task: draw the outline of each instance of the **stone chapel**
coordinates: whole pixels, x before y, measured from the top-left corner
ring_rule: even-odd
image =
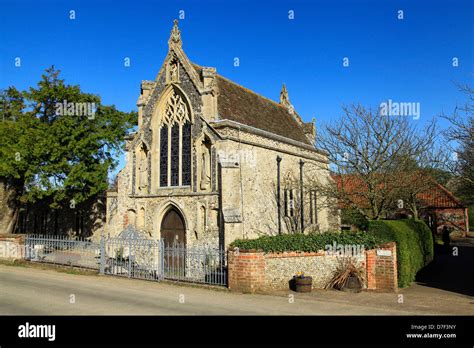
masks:
[[[339,229],[339,214],[327,204],[320,204],[325,200],[305,184],[315,178],[324,183],[331,184],[327,158],[324,153],[314,147],[316,132],[314,122],[305,123],[290,103],[287,90],[283,84],[279,104],[217,74],[216,69],[192,63],[183,50],[180,30],[176,20],[170,34],[168,54],[155,80],[142,81],[138,102],[138,129],[126,138],[126,165],[118,174],[116,191],[107,192],[107,219],[105,232],[112,236],[118,235],[126,226],[133,225],[147,234],[150,238],[163,239],[167,244],[177,242],[190,246],[199,245],[226,247],[235,239],[296,232],[325,231]]]

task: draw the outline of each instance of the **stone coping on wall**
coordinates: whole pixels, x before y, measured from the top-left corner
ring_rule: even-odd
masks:
[[[229,251],[243,253],[263,253],[266,258],[290,257],[298,257],[321,256],[339,256],[337,255],[328,255],[324,250],[320,250],[316,252],[302,252],[296,251],[274,252],[266,252],[262,250],[256,249],[242,249],[235,247],[229,249]],[[366,249],[365,252],[372,250],[383,249],[392,249],[395,242],[386,242],[375,247],[371,249]]]
[[[281,252],[266,252],[262,250],[251,249],[249,250],[242,250],[238,249],[239,254],[240,253],[259,253],[263,254],[265,258],[280,258],[297,257],[301,257],[324,256],[339,256],[337,255],[330,255],[325,252],[326,251],[321,250],[317,252],[299,252],[295,251]],[[235,252],[238,250],[234,248],[229,250]]]
[[[25,240],[26,234],[0,234],[0,240],[3,241],[12,241],[17,240],[21,242]]]
[[[326,253],[323,251],[319,251],[317,252],[292,252],[272,253],[265,253],[265,257],[268,258],[280,258],[297,257],[301,257],[322,256],[326,256]]]

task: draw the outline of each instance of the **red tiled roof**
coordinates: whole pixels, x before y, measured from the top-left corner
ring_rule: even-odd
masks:
[[[440,184],[434,182],[433,188],[426,192],[421,193],[416,196],[422,203],[423,207],[430,208],[463,208],[464,206],[459,199],[456,198],[453,194]]]
[[[367,207],[368,205],[366,198],[367,185],[361,178],[354,175],[346,175],[342,176],[340,175],[330,174],[336,183],[339,192],[343,191],[351,196],[351,201],[361,207]]]
[[[432,184],[430,188],[422,192],[417,194],[417,198],[420,200],[422,208],[464,208],[462,202],[443,186],[432,179]],[[338,190],[342,190],[351,195],[351,200],[361,207],[368,206],[366,198],[367,185],[361,178],[355,175],[343,175],[345,176],[331,174],[337,185]]]

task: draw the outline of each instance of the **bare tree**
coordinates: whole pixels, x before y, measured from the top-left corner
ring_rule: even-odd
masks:
[[[335,185],[319,184],[316,179],[314,183],[323,197],[332,197],[337,198],[341,206],[354,209],[369,219],[378,219],[387,214],[411,188],[416,197],[415,191],[420,188],[420,183],[416,181],[410,182],[410,177],[422,167],[436,162],[432,155],[437,136],[437,128],[435,120],[429,121],[422,130],[417,127],[416,122],[405,116],[396,116],[384,115],[378,110],[367,109],[360,105],[343,106],[343,117],[331,124],[326,125],[320,130],[316,142],[316,146],[326,152],[331,164],[330,168],[336,181]]]
[[[317,220],[317,215],[320,210],[329,206],[333,208],[337,205],[332,199],[332,205],[330,205],[323,196],[314,197],[315,191],[315,185],[310,179],[312,171],[307,172],[303,186],[303,199],[301,199],[301,184],[299,179],[286,177],[284,176],[281,182],[280,203],[278,206],[278,195],[277,182],[273,183],[271,195],[273,206],[280,207],[280,212],[275,214],[273,211],[266,217],[268,232],[262,232],[262,235],[274,234],[278,234],[278,216],[280,216],[280,221],[283,234],[308,233],[322,233]],[[301,226],[301,217],[304,213],[304,226]],[[339,214],[331,212],[333,217]],[[318,175],[313,176],[318,178]]]
[[[302,232],[301,223],[301,216],[302,212],[307,211],[308,207],[309,201],[303,199],[303,208],[302,210],[300,191],[300,185],[299,181],[292,179],[293,180],[283,179],[280,195],[280,214],[282,227],[282,231],[289,234],[300,233]],[[275,205],[277,206],[278,198],[276,183],[273,184],[272,195],[274,198]]]
[[[457,191],[469,201],[474,202],[474,89],[467,85],[458,85],[459,90],[466,95],[467,101],[461,106],[457,107],[451,115],[442,115],[443,118],[450,122],[450,125],[444,133],[447,143],[448,148],[452,155],[450,161],[447,161],[450,171],[455,175],[457,183]]]
[[[422,168],[407,173],[400,181],[396,188],[398,196],[399,197],[392,208],[394,211],[398,209],[405,211],[409,211],[415,219],[419,218],[419,209],[424,207],[423,194],[428,193],[435,188],[437,184],[430,175],[430,171]]]

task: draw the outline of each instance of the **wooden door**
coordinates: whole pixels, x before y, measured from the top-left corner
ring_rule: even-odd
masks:
[[[163,219],[161,226],[161,237],[164,241],[165,246],[169,246],[177,243],[182,246],[185,246],[186,243],[184,222],[181,216],[174,208],[168,211]]]
[[[179,212],[174,209],[170,209],[166,214],[163,219],[161,226],[161,237],[164,242],[164,260],[165,268],[164,270],[166,278],[179,280],[180,279],[184,280],[186,273],[186,241],[184,221]]]

